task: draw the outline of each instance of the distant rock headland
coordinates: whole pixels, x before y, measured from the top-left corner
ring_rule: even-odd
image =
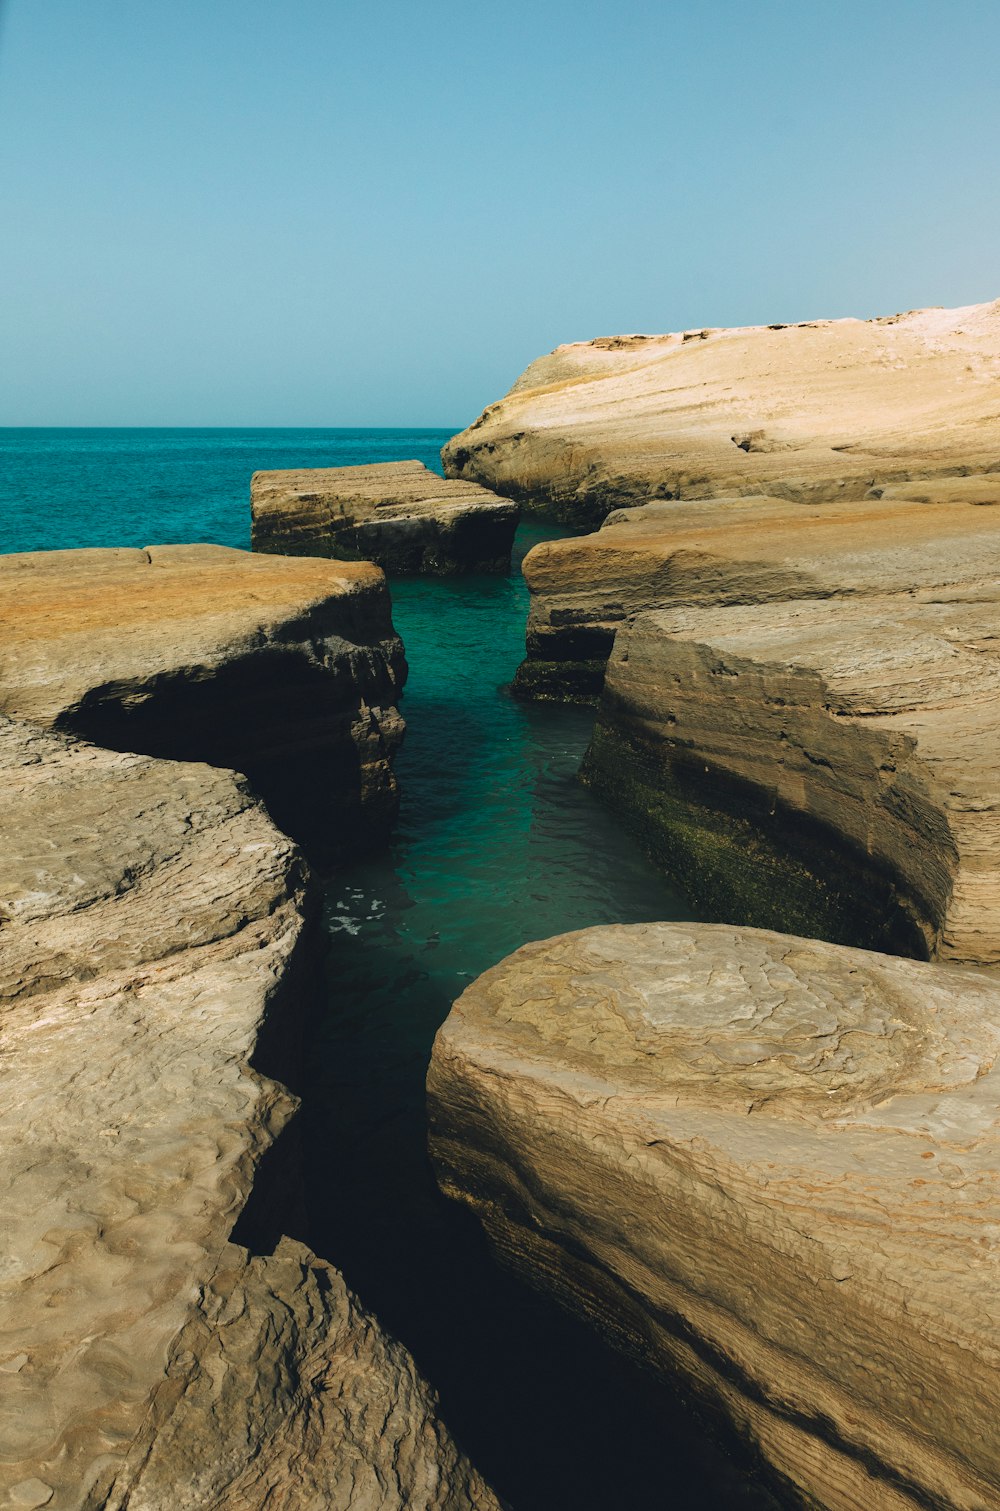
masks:
[[[67,1511],[358,1506],[474,1511],[497,1503],[440,1423],[435,1398],[407,1355],[360,1306],[335,1270],[283,1233],[298,1222],[296,1166],[281,1135],[297,1103],[282,1081],[294,1075],[300,1023],[316,984],[316,908],[303,858],[234,767],[257,774],[275,809],[287,804],[289,782],[318,807],[328,786],[337,793],[324,818],[339,851],[383,836],[396,804],[391,758],[403,728],[395,704],[405,670],[381,572],[367,565],[280,561],[207,546],[70,552],[0,557],[0,754],[4,791],[0,844],[4,1078],[2,1160],[6,1257],[0,1284],[0,1491],[6,1505]]]
[[[519,513],[518,506],[475,483],[442,479],[416,460],[335,468],[254,473],[251,484],[252,541],[255,552],[370,560],[391,574],[423,573],[442,576],[458,572],[507,572],[510,567],[511,547]]]
[[[575,528],[595,528],[611,510],[655,499],[767,494],[807,501],[862,497],[874,483],[998,469],[996,388],[1000,377],[1000,301],[957,309],[927,309],[871,320],[819,320],[797,325],[695,330],[660,336],[620,336],[562,346],[531,364],[510,391],[446,446],[442,455],[447,475],[479,482]]]

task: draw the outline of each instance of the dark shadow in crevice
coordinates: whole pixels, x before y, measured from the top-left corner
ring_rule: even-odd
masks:
[[[325,866],[378,842],[388,836],[397,808],[395,785],[386,766],[384,783],[369,783],[365,793],[360,755],[351,731],[358,716],[358,687],[348,668],[329,670],[291,649],[268,649],[218,670],[186,669],[162,674],[138,684],[116,683],[96,687],[58,721],[60,728],[106,748],[174,760],[199,761],[245,773],[278,827],[297,841],[313,863]]]

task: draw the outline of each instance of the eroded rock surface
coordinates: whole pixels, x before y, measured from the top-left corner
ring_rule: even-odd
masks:
[[[4,1254],[0,1282],[0,1497],[5,1505],[63,1508],[294,1507],[468,1507],[494,1504],[437,1419],[434,1399],[403,1350],[382,1336],[329,1267],[286,1240],[274,1254],[251,1255],[229,1237],[249,1196],[258,1163],[295,1108],[289,1092],[251,1066],[263,1034],[292,1056],[313,962],[303,868],[297,852],[233,772],[115,752],[0,717],[0,916],[3,1082],[0,1178],[4,1194]]]
[[[406,670],[383,574],[371,565],[269,558],[216,546],[162,546],[139,550],[72,550],[0,556],[0,713],[76,733],[106,746],[233,767],[249,775],[281,826],[323,851],[344,852],[387,832],[396,811],[397,793],[391,762],[404,728],[396,707]]]
[[[499,1255],[653,1366],[679,1372],[754,1439],[773,1468],[813,1504],[831,1511],[986,1511],[1000,1506],[1000,1322],[995,1224],[1000,1204],[1000,984],[979,972],[907,961],[770,933],[707,925],[658,924],[594,929],[526,946],[468,987],[438,1034],[429,1077],[433,1156],[443,1189],[476,1211]]]
[[[563,346],[530,366],[507,395],[449,443],[443,454],[447,475],[478,481],[573,526],[595,527],[611,509],[659,499],[767,494],[809,500],[862,497],[873,484],[945,474],[995,471],[1000,463],[995,395],[1000,371],[1000,301],[950,310],[926,309],[874,320],[816,321],[798,325],[691,331],[662,336],[619,336]]]
[[[508,572],[512,542],[519,515],[518,506],[473,482],[442,479],[416,460],[335,468],[257,472],[251,481],[252,547],[258,552],[370,560],[391,573]]]
[[[522,568],[531,593],[526,661],[518,673],[517,688],[526,697],[599,693],[606,659],[619,626],[643,609],[713,603],[746,604],[822,596],[869,596],[974,586],[1000,573],[1000,510],[979,505],[1000,502],[1000,473],[985,479],[969,478],[899,485],[864,500],[808,506],[780,499],[756,498],[654,504],[611,514],[601,529],[589,535],[544,543],[530,551]]]
[[[712,917],[972,963],[1000,963],[1000,684],[996,627],[1000,581],[1000,509],[981,506],[1000,494],[1000,477],[899,485],[876,499],[810,506],[770,498],[659,504],[615,514],[594,535],[537,546],[524,562],[532,598],[527,657],[515,684],[525,697],[591,695],[601,707],[584,775],[638,825],[648,846]]]

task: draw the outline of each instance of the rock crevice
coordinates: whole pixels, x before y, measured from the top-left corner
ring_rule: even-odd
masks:
[[[347,756],[336,835],[378,834],[395,797],[389,761],[402,728],[394,706],[404,668],[381,574],[371,567],[270,561],[213,548],[152,548],[144,552],[65,552],[1,559],[3,651],[0,657],[0,768],[6,801],[0,819],[0,997],[4,1080],[0,1172],[5,1195],[5,1254],[0,1280],[0,1493],[11,1505],[82,1511],[220,1506],[475,1508],[497,1504],[439,1420],[435,1398],[404,1350],[385,1337],[330,1266],[288,1238],[271,1247],[294,1202],[257,1189],[266,1211],[247,1208],[263,1157],[280,1147],[297,1102],[273,1073],[291,1061],[317,958],[315,910],[302,857],[226,759],[255,772],[260,751],[275,750],[292,767],[300,746],[317,753],[316,779],[337,777],[338,752]],[[78,737],[86,720],[94,737],[144,728],[157,755],[101,747]],[[290,663],[312,668],[313,701],[289,705],[282,679]]]

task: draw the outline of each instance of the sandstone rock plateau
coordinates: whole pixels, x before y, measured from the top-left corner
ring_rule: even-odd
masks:
[[[1000,1310],[1000,1273],[995,1230],[1000,1201],[1000,983],[975,971],[918,963],[761,931],[704,924],[597,928],[524,947],[469,987],[438,1034],[429,1077],[432,1152],[442,1187],[478,1213],[498,1254],[656,1368],[679,1372],[750,1435],[774,1470],[810,1504],[832,1511],[995,1511],[1000,1505]]]
[[[255,473],[251,483],[252,542],[255,552],[370,560],[391,573],[508,572],[519,507],[473,482],[444,480],[416,461],[331,468]]]
[[[388,757],[400,729],[392,698],[403,670],[381,576],[374,568],[270,561],[210,548],[152,548],[147,552],[70,552],[0,559],[2,647],[0,735],[0,997],[4,1048],[0,1178],[4,1192],[4,1259],[0,1275],[0,1503],[64,1511],[175,1511],[387,1507],[470,1511],[496,1503],[440,1423],[433,1395],[406,1354],[365,1314],[334,1269],[280,1232],[295,1203],[282,1133],[296,1100],[274,1076],[294,1062],[299,1019],[313,985],[313,913],[303,860],[238,774],[216,766],[98,747],[65,730],[141,740],[173,754],[202,740],[213,763],[230,757],[271,772],[303,745],[324,758],[349,745],[356,824],[381,822],[392,795]]]
[[[0,556],[0,713],[78,734],[104,746],[236,768],[248,775],[282,827],[324,851],[344,852],[387,831],[398,805],[391,760],[404,728],[396,708],[406,669],[383,574],[373,566],[308,560],[282,561],[216,546],[162,546],[139,550],[56,551]]]
[[[690,331],[662,336],[619,336],[563,346],[532,364],[508,393],[444,448],[446,475],[477,481],[570,525],[594,528],[612,509],[655,499],[767,494],[808,501],[862,497],[874,483],[998,469],[996,384],[1000,378],[1000,301],[953,310],[929,309],[867,321],[848,319],[783,326]]]

